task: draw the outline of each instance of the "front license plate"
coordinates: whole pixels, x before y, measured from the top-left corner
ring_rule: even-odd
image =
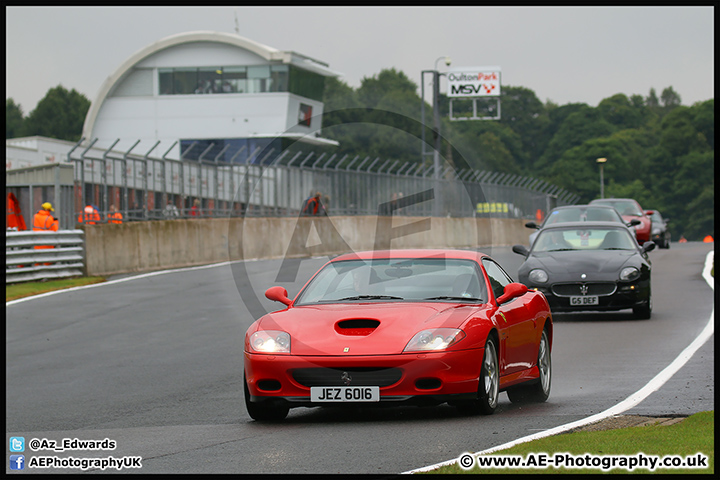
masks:
[[[380,398],[379,390],[379,386],[346,387],[311,387],[311,402],[379,402]]]
[[[598,296],[571,296],[570,299],[570,306],[577,306],[598,305],[599,303]]]

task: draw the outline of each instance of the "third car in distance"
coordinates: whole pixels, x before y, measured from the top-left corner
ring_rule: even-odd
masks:
[[[621,215],[625,221],[630,222],[633,220],[638,220],[641,222],[634,226],[637,241],[641,246],[647,241],[651,240],[651,219],[641,207],[639,203],[635,200],[630,198],[607,198],[603,199],[595,199],[590,202],[591,205],[608,205],[614,207]]]

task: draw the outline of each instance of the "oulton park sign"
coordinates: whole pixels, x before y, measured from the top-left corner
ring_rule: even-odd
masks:
[[[446,74],[448,84],[447,97],[495,97],[500,95],[500,83],[501,73],[499,67],[464,67],[457,69],[453,69]]]

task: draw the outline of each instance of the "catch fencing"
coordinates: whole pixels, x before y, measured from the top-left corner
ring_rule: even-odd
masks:
[[[56,232],[26,231],[6,231],[6,283],[12,283],[80,276],[84,275],[85,270],[84,239],[84,230],[60,230]],[[36,246],[49,246],[53,248],[36,248]]]
[[[159,157],[150,156],[160,142],[144,154],[133,154],[138,142],[125,152],[93,148],[95,141],[82,148],[80,142],[70,151],[63,162],[6,171],[6,192],[14,194],[28,226],[32,224],[32,216],[46,200],[52,203],[61,229],[74,229],[80,223],[82,210],[88,205],[94,205],[100,214],[101,222],[106,224],[111,205],[122,214],[122,222],[190,218],[297,216],[311,192],[319,191],[326,213],[331,216],[366,215],[390,215],[536,219],[557,206],[577,203],[578,195],[533,177],[470,169],[457,169],[445,162],[436,173],[434,164],[386,159],[364,155],[337,154],[314,151],[258,149],[248,153],[243,147],[232,153],[227,147],[219,149],[210,141],[202,148],[187,148],[180,160],[166,158],[172,147]]]
[[[69,153],[67,161],[74,164],[76,216],[87,205],[95,205],[105,220],[112,204],[122,213],[125,221],[202,217],[264,216],[297,216],[311,192],[319,192],[328,215],[375,215],[390,211],[397,215],[469,217],[534,218],[539,210],[544,214],[556,206],[576,203],[579,196],[544,181],[525,176],[470,169],[458,169],[446,164],[437,172],[432,164],[407,162],[365,155],[335,154],[313,151],[261,149],[246,153],[243,147],[234,152],[208,141],[199,149],[187,148],[180,160],[166,158],[174,145],[158,158],[149,156],[159,142],[144,155],[131,154],[139,141],[126,152],[114,152],[111,147],[100,153],[90,145],[81,152],[78,147]],[[394,201],[405,198],[400,209]]]

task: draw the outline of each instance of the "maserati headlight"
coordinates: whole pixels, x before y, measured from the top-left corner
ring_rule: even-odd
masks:
[[[404,349],[403,352],[422,351],[437,351],[446,349],[466,336],[463,331],[459,329],[449,328],[435,328],[421,331],[414,336],[408,343]]]
[[[633,267],[627,267],[622,269],[620,273],[620,277],[619,277],[621,281],[631,281],[635,280],[640,277],[640,272],[637,268]]]
[[[250,338],[250,347],[253,351],[261,353],[290,353],[290,336],[287,332],[266,330],[255,332]]]
[[[541,269],[534,269],[529,272],[528,279],[533,283],[538,283],[542,284],[547,282],[549,277],[545,271]]]

